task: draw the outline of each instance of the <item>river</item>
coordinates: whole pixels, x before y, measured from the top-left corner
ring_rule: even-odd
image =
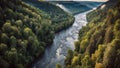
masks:
[[[45,52],[41,58],[34,64],[33,68],[55,68],[55,65],[58,63],[62,65],[63,67],[64,65],[64,61],[65,57],[67,54],[68,49],[70,49],[74,50],[74,42],[77,41],[78,37],[79,30],[83,27],[81,26],[85,26],[87,22],[86,17],[86,15],[89,11],[81,13],[80,13],[74,16],[75,18],[75,20],[72,26],[67,29],[60,32],[56,34],[54,39],[53,44],[45,49]]]

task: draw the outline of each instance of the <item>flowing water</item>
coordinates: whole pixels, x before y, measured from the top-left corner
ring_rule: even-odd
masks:
[[[67,54],[68,49],[70,49],[74,50],[74,42],[77,41],[78,37],[79,31],[82,27],[83,26],[85,26],[87,22],[86,18],[86,14],[90,11],[86,11],[88,12],[80,13],[74,16],[75,18],[75,20],[72,26],[67,29],[60,32],[56,34],[54,40],[53,44],[45,49],[45,53],[43,55],[38,61],[38,62],[34,64],[33,68],[55,68],[55,65],[58,63],[62,65],[63,67],[64,65],[64,61],[65,57]]]

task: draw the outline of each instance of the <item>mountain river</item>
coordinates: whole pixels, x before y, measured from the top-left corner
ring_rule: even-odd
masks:
[[[63,66],[64,66],[64,63],[65,57],[67,54],[68,49],[74,50],[75,46],[74,48],[74,42],[77,41],[78,37],[79,31],[82,27],[83,26],[85,26],[87,24],[86,15],[89,11],[85,11],[87,12],[80,13],[74,16],[75,18],[75,20],[72,26],[67,29],[62,31],[58,33],[56,33],[53,43],[53,44],[45,49],[45,53],[43,55],[38,61],[39,62],[36,62],[33,66],[33,68],[55,68],[56,64],[58,63]]]

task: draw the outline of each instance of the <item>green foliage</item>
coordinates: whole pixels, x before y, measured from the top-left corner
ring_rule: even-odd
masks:
[[[104,57],[103,58],[104,60],[103,60],[103,63],[105,67],[119,68],[120,67],[119,65],[119,60],[118,59],[120,59],[119,57],[120,57],[119,50],[120,49],[120,39],[115,39],[109,45],[106,49],[104,54]],[[114,65],[111,65],[113,62],[116,63]],[[117,65],[116,65],[117,64]]]
[[[120,57],[120,12],[119,14],[120,1],[114,1],[110,0],[109,2],[105,3],[106,7],[102,8],[100,6],[95,10],[87,14],[87,19],[89,23],[85,26],[79,31],[79,38],[77,42],[75,42],[75,49],[73,53],[74,53],[72,58],[69,59],[72,59],[72,64],[66,64],[66,68],[120,68],[120,61],[119,63]],[[67,57],[66,59],[68,59]],[[78,56],[79,55],[81,56]]]
[[[115,37],[119,39],[120,37],[120,19],[118,19],[115,23],[114,27],[114,31]]]
[[[65,64],[67,65],[71,64],[71,63],[73,56],[73,51],[69,49],[68,52],[68,53],[65,60]]]
[[[4,53],[7,49],[7,45],[3,43],[1,43],[0,46],[0,54],[4,54]]]
[[[17,20],[15,23],[18,27],[22,27],[23,26],[23,22],[21,20]]]
[[[88,39],[83,39],[80,44],[81,53],[82,52],[84,52],[88,44]]]
[[[56,67],[54,68],[62,68],[60,64],[56,64]]]
[[[99,45],[97,50],[96,50],[94,54],[92,54],[91,59],[93,62],[93,63],[96,62],[102,62],[102,58],[103,60],[102,56],[103,57],[106,46],[104,45]]]
[[[79,57],[78,56],[74,56],[72,60],[72,64],[75,65],[77,65],[79,62]]]
[[[72,15],[70,15],[58,7],[50,3],[46,2],[41,3],[42,5],[46,4],[48,6],[44,8],[42,7],[41,9],[31,5],[31,4],[26,3],[22,0],[0,0],[0,67],[5,68],[25,68],[36,58],[37,58],[42,55],[43,51],[44,53],[45,46],[51,45],[52,44],[55,32],[57,32],[64,29],[68,27],[73,24],[74,18]],[[48,11],[47,7],[51,7],[51,11]],[[44,9],[45,9],[45,11],[41,10]],[[3,63],[3,64],[1,63],[2,61]],[[6,66],[4,65],[5,63],[6,65]],[[56,11],[57,10],[59,11]]]
[[[103,64],[101,63],[96,63],[95,66],[95,68],[105,68]]]
[[[113,45],[115,44],[111,43],[109,44],[108,45],[108,46],[105,51],[103,59],[103,63],[105,66],[106,67],[114,67],[110,65],[108,64],[110,64],[114,61],[111,60],[114,60],[115,56],[114,58],[115,52],[115,47]]]
[[[6,59],[10,61],[9,62],[13,64],[17,63],[18,59],[17,52],[16,48],[12,48],[8,51],[6,51],[5,56]]]
[[[79,52],[79,49],[80,45],[79,41],[77,41],[74,43],[75,47],[75,51]]]
[[[55,32],[57,32],[61,30],[62,30],[62,28],[66,29],[68,26],[72,25],[72,24],[74,20],[74,19],[71,14],[66,13],[66,12],[57,6],[55,6],[55,4],[49,2],[43,1],[38,1],[30,0],[26,0],[24,1],[31,4],[32,2],[32,6],[33,5],[45,12],[49,15],[50,15],[50,19],[51,19],[53,25],[52,25],[55,30]],[[58,26],[56,28],[56,25],[60,25]],[[49,9],[50,8],[52,9]],[[68,22],[69,22],[69,23],[68,24]],[[66,23],[67,23],[67,24],[66,25]]]
[[[86,26],[82,27],[82,28],[79,32],[79,39],[83,37],[87,30],[88,32],[89,28],[90,27],[84,27]]]
[[[112,29],[114,28],[110,27],[105,30],[107,30],[105,35],[105,39],[104,42],[107,43],[111,42],[113,38],[113,30]]]
[[[85,55],[83,59],[81,61],[82,65],[85,66],[90,65],[90,56],[89,55]]]
[[[1,40],[1,43],[6,43],[7,45],[9,38],[6,33],[2,33],[0,40]]]
[[[31,29],[27,27],[25,29],[24,27],[23,34],[26,39],[30,36],[32,36],[32,34],[33,34]],[[32,38],[32,40],[33,40],[33,39]]]
[[[4,32],[9,33],[11,32],[11,23],[7,22],[3,25],[3,27],[2,28]]]
[[[10,39],[10,43],[11,47],[16,47],[17,41],[16,42],[17,39],[13,36],[11,36]]]

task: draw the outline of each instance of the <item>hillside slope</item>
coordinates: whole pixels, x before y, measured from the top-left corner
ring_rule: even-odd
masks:
[[[67,9],[70,13],[75,15],[76,14],[80,13],[93,9],[95,7],[100,5],[101,4],[103,3],[101,2],[93,2],[87,1],[89,2],[85,1],[53,1],[53,3],[56,3],[65,7],[66,9],[67,7]]]
[[[32,5],[47,13],[48,15],[50,15],[51,17],[50,19],[51,19],[53,25],[56,25],[54,26],[54,29],[56,32],[58,32],[64,28],[64,29],[67,28],[69,26],[72,25],[73,21],[74,21],[74,17],[72,17],[72,15],[69,14],[54,4],[51,3],[51,2],[46,2],[46,1],[38,1],[38,0],[25,0],[25,2],[31,4]],[[58,27],[56,27],[59,24],[59,26]],[[68,23],[67,25],[65,23]],[[68,22],[69,22],[69,23]]]
[[[80,30],[79,35],[79,41],[76,41],[75,44],[75,48],[74,52],[70,50],[69,49],[68,54],[66,60],[65,59],[66,68],[120,68],[120,36],[120,1],[118,0],[111,0],[99,7],[95,10],[89,13],[88,12],[87,18],[89,23],[84,27]]]
[[[73,23],[74,19],[72,16],[71,16],[66,15],[67,19],[70,17],[70,20],[66,20],[63,23],[62,21],[55,24],[52,23],[54,22],[50,19],[52,18],[50,15],[43,11],[22,1],[23,0],[0,0],[0,68],[26,68],[28,64],[32,62],[35,59],[40,56],[44,52],[44,48],[48,45],[51,45],[52,42],[54,37],[54,33],[58,31],[56,30],[60,30],[59,28],[63,29],[69,26]],[[59,20],[59,19],[60,18],[56,19]],[[64,11],[63,14],[65,13]],[[60,9],[59,7],[58,9]]]

